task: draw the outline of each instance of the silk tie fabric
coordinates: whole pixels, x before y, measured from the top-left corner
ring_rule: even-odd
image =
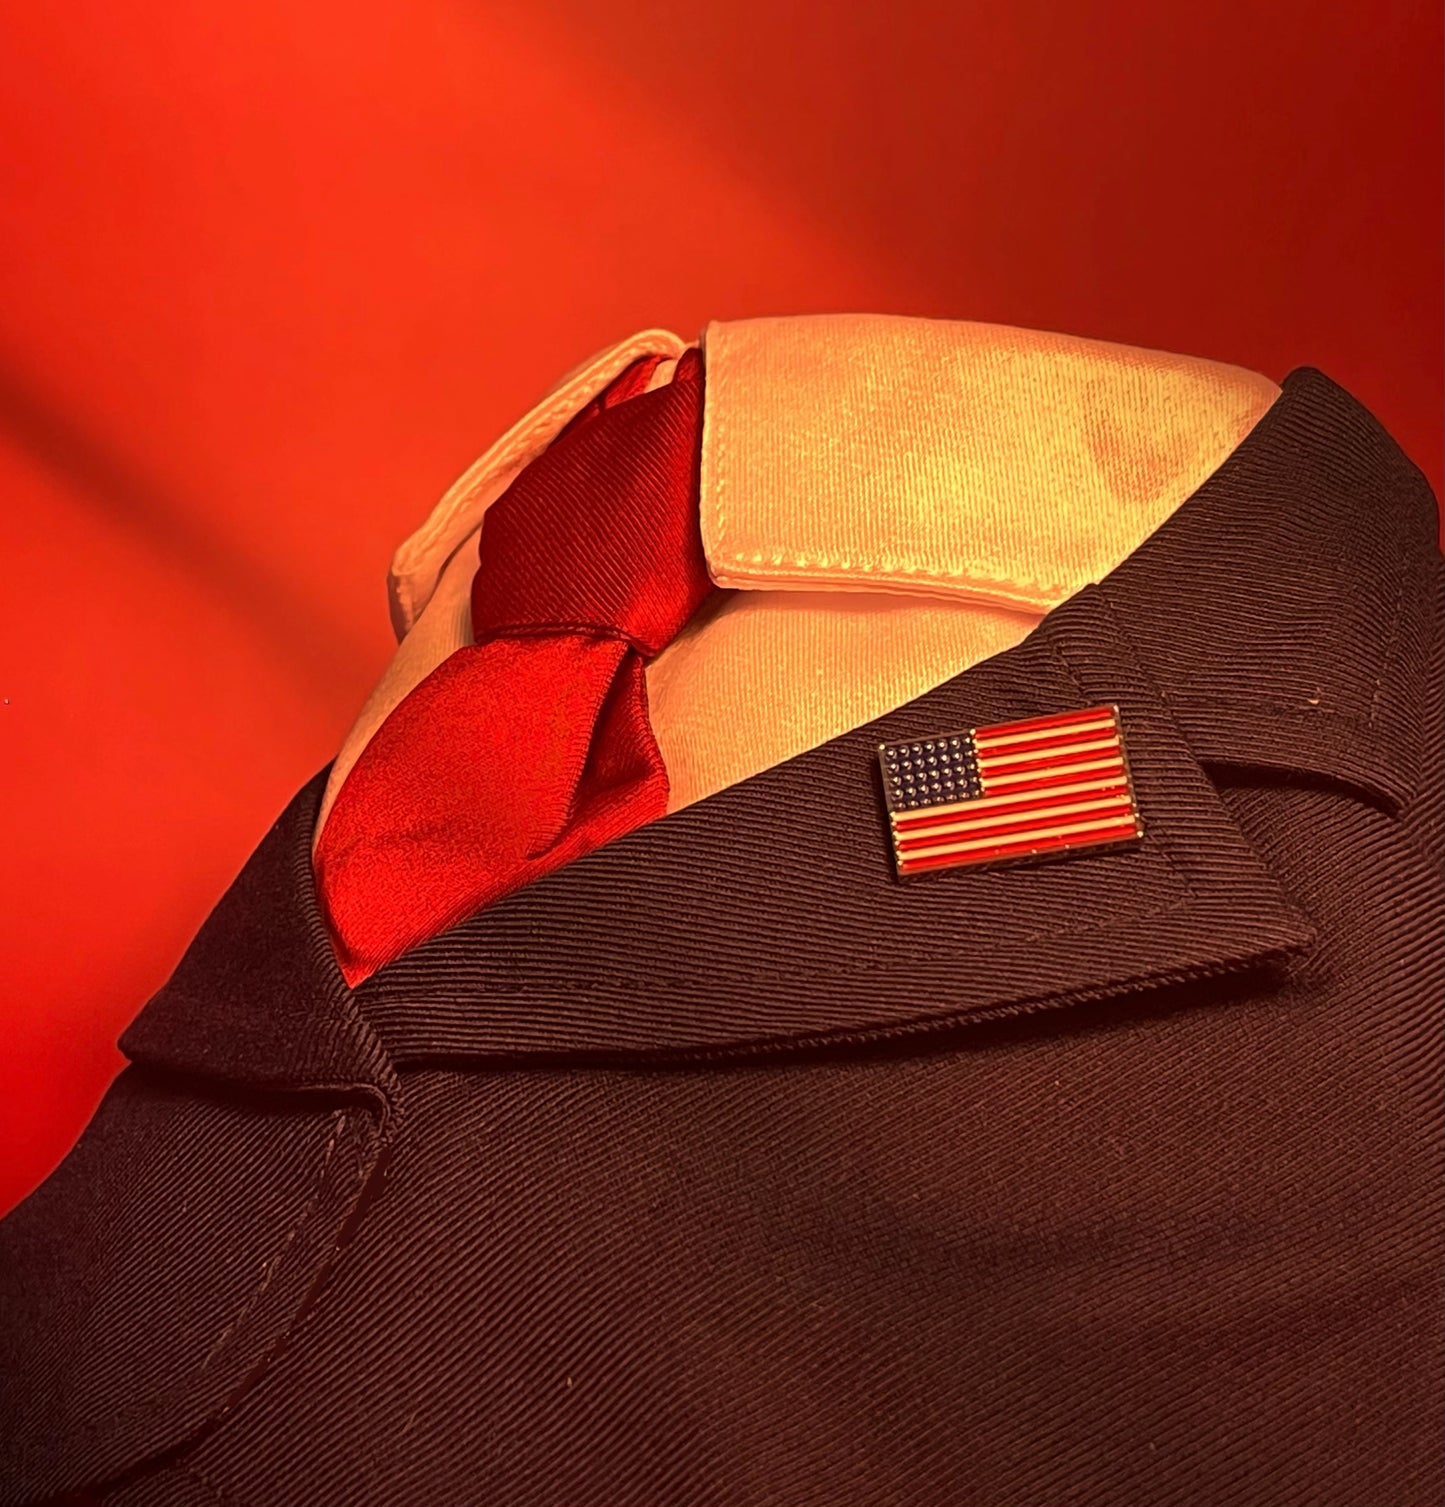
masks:
[[[338,796],[313,855],[316,885],[342,974],[351,988],[398,955],[481,908],[667,811],[668,777],[647,717],[644,665],[671,641],[712,591],[700,534],[697,481],[703,382],[700,352],[682,354],[670,383],[646,390],[661,356],[636,361],[583,410],[490,508],[481,533],[471,601],[474,643],[455,652],[403,700],[369,742]]]

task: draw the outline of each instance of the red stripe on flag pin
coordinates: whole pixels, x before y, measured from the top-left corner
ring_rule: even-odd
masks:
[[[1080,850],[1134,845],[1142,840],[1143,830],[1129,772],[1117,705],[1104,705],[1020,721],[970,729],[900,743],[880,744],[878,750],[897,872],[902,877],[958,866],[987,866],[1068,856]]]

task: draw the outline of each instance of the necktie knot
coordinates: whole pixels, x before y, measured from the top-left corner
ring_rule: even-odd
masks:
[[[639,391],[660,358],[644,358],[574,420],[489,509],[482,530],[471,604],[474,641],[554,633],[623,640],[649,660],[674,638],[711,590],[697,516],[698,425],[702,378],[700,353],[692,349],[681,355],[671,381],[650,391]]]

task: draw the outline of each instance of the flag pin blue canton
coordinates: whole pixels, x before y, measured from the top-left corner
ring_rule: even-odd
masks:
[[[877,746],[897,872],[901,878],[959,866],[984,867],[1070,856],[1080,851],[1136,845],[1143,838],[1116,705],[1101,706]]]

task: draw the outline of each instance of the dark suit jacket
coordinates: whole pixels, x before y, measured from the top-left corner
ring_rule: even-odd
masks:
[[[1051,613],[1026,640],[880,719],[628,835],[457,925],[348,992],[336,970],[312,890],[307,846],[326,771],[301,789],[123,1041],[128,1065],[57,1173],[0,1226],[0,1500],[248,1506],[865,1507],[1434,1507],[1440,1499],[1441,574],[1435,498],[1378,422],[1325,374],[1302,366],[1240,448],[1127,561]],[[888,850],[875,745],[1109,702],[1118,706],[1146,838],[1139,848],[897,882]]]

